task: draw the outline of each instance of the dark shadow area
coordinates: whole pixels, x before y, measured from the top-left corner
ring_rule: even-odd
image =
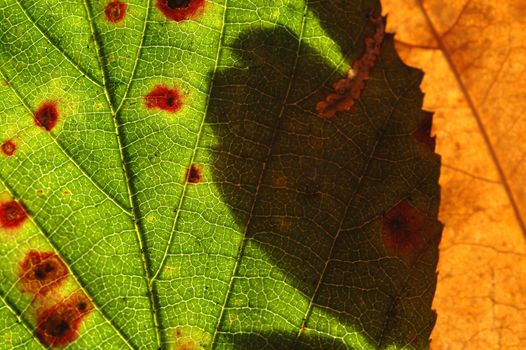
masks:
[[[377,17],[381,14],[381,8],[378,1],[356,0],[312,0],[308,2],[309,9],[318,17],[323,28],[339,47],[344,54],[351,53],[353,57],[361,54],[363,47],[363,42],[359,40],[363,34],[369,33],[371,29],[368,25],[370,21],[370,16]]]
[[[287,276],[286,282],[301,291],[315,305],[305,317],[305,329],[324,326],[320,315],[328,314],[379,347],[394,344],[418,346],[427,342],[435,317],[430,308],[434,290],[438,237],[419,253],[417,268],[386,252],[382,244],[381,231],[383,213],[403,199],[408,199],[430,217],[437,217],[439,160],[413,138],[413,134],[422,117],[420,83],[421,73],[403,65],[396,55],[390,35],[384,42],[381,56],[354,111],[338,114],[331,120],[317,116],[315,106],[333,89],[324,83],[334,70],[320,54],[282,28],[256,30],[242,34],[229,49],[237,56],[236,67],[221,71],[215,76],[207,122],[213,129],[220,144],[214,150],[213,178],[242,229],[246,227],[246,240],[241,265],[251,266],[252,271],[238,270],[238,276],[256,278],[258,251],[262,249]],[[304,332],[301,337],[278,335],[265,336],[242,333],[223,322],[221,332],[236,334],[229,336],[238,349],[345,349],[341,340],[315,337],[313,332]],[[247,308],[239,308],[231,301],[249,297],[256,286],[248,278],[239,278],[234,284],[226,315],[232,319],[246,319]],[[265,322],[266,304],[255,297],[248,305],[262,313],[261,322]],[[272,295],[272,287],[264,284],[257,285],[259,294]]]
[[[306,350],[317,350],[321,349],[328,350],[351,350],[340,340],[319,335],[315,336],[305,337],[304,342],[300,343],[295,343],[295,336],[291,334],[282,334],[278,333],[266,334],[242,333],[244,334],[232,335],[222,335],[218,340],[218,344],[224,343],[229,345],[234,344],[233,349],[238,350],[283,350],[287,349]]]

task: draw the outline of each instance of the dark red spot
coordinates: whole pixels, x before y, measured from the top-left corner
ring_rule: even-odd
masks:
[[[156,5],[159,10],[167,17],[177,22],[185,20],[194,17],[201,12],[204,7],[205,0],[157,0]]]
[[[200,182],[202,178],[202,171],[201,166],[194,164],[192,164],[190,168],[187,169],[186,174],[186,182],[196,184]]]
[[[432,151],[434,151],[436,146],[436,137],[432,137],[431,134],[433,118],[433,113],[423,111],[423,117],[413,135],[419,142],[425,145]]]
[[[182,101],[181,96],[178,90],[174,88],[169,88],[164,86],[158,85],[151,90],[149,94],[145,96],[145,104],[148,109],[153,109],[157,108],[163,110],[173,113],[175,113],[182,108]]]
[[[43,103],[38,109],[35,113],[34,118],[35,124],[40,127],[48,131],[52,130],[56,125],[58,121],[58,112],[56,107],[57,103],[54,101],[49,101]]]
[[[39,313],[35,332],[38,338],[44,345],[52,347],[62,347],[68,345],[78,338],[78,329],[82,321],[89,313],[93,308],[91,303],[87,297],[83,292],[76,292],[62,302],[44,310]]]
[[[16,144],[11,140],[6,140],[1,146],[2,153],[3,153],[8,157],[12,156],[16,150]]]
[[[413,260],[426,246],[429,239],[438,231],[438,223],[424,215],[407,200],[403,200],[384,214],[382,232],[383,242],[387,250],[409,260]]]
[[[5,228],[16,228],[20,226],[27,218],[27,214],[25,210],[21,204],[16,201],[12,200],[12,201],[5,202],[0,204],[0,227]]]
[[[36,296],[44,296],[54,289],[60,286],[67,276],[68,275],[68,271],[62,259],[56,254],[52,252],[40,252],[33,250],[31,250],[20,264],[20,279],[21,289],[25,292],[33,294]]]
[[[118,0],[113,0],[108,3],[105,8],[104,12],[107,20],[111,22],[111,23],[115,23],[119,22],[123,20],[126,14],[127,8],[127,4]]]

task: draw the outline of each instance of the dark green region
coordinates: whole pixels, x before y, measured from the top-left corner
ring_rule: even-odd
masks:
[[[436,268],[440,235],[439,229],[413,262],[408,262],[385,249],[381,237],[383,214],[402,200],[408,200],[436,223],[439,199],[438,181],[440,166],[440,158],[414,138],[413,134],[424,115],[421,110],[422,94],[419,88],[423,73],[404,65],[395,52],[392,35],[386,35],[379,58],[354,109],[348,112],[340,112],[331,120],[317,116],[315,107],[332,89],[332,84],[343,77],[332,73],[333,69],[320,53],[316,52],[285,28],[252,29],[243,33],[230,48],[238,58],[236,68],[224,70],[215,76],[207,122],[214,130],[221,145],[214,150],[214,179],[242,228],[246,227],[246,241],[241,252],[240,265],[253,266],[251,245],[258,244],[286,275],[289,282],[311,300],[313,305],[305,317],[304,326],[307,331],[294,334],[237,333],[239,329],[230,329],[223,317],[218,344],[235,344],[235,349],[347,349],[352,340],[351,333],[340,339],[315,336],[308,328],[317,329],[315,312],[329,314],[367,339],[372,348],[427,348],[436,316],[431,307],[436,284]],[[319,1],[310,5],[344,53],[348,51],[354,60],[359,55],[364,43],[352,41],[353,33],[363,29],[365,37],[375,29],[370,25],[360,26],[343,16],[335,1]],[[239,278],[234,284],[231,299],[247,294],[253,287],[242,271],[237,271]],[[227,315],[243,318],[243,312],[229,302]],[[374,13],[367,10],[362,22]]]

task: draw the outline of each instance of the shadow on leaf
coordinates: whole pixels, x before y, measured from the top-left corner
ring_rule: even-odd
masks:
[[[256,30],[242,34],[229,49],[238,57],[237,65],[215,75],[207,122],[220,142],[214,150],[213,176],[226,204],[230,206],[244,235],[241,256],[219,334],[244,349],[336,349],[362,346],[383,347],[390,344],[409,345],[426,344],[435,318],[430,308],[435,282],[438,234],[418,256],[422,263],[417,270],[398,257],[386,252],[381,241],[382,216],[386,211],[406,198],[430,217],[437,217],[439,160],[411,137],[422,116],[420,108],[422,96],[418,88],[422,74],[403,65],[394,52],[391,35],[386,38],[379,62],[354,110],[337,114],[331,121],[315,114],[315,105],[331,91],[331,86],[323,84],[334,70],[321,55],[283,28]],[[297,328],[289,335],[264,337],[243,333],[247,328],[264,335],[269,329],[262,326],[283,319]],[[271,299],[288,301],[290,285],[300,291],[305,300],[298,302],[291,299],[289,308],[271,304]],[[299,329],[337,332],[342,336],[321,340]],[[330,318],[339,320],[343,326],[334,331],[328,324]],[[265,266],[260,252],[271,258],[275,266]],[[309,310],[299,308],[307,302]]]

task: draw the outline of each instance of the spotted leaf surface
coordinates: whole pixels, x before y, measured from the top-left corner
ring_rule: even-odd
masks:
[[[239,0],[61,1],[0,0],[0,144],[0,349],[321,349],[426,349],[436,317],[431,307],[436,281],[437,248],[442,226],[437,220],[439,163],[431,131],[432,113],[422,111],[421,72],[403,64],[396,53],[378,1]]]

